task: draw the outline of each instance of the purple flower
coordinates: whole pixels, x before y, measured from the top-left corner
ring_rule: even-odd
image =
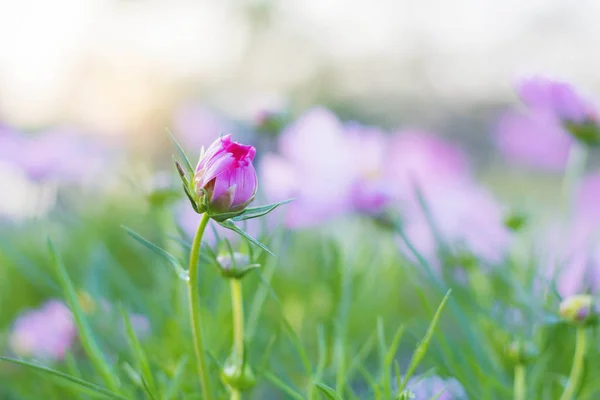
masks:
[[[511,234],[504,224],[503,208],[486,189],[472,182],[466,181],[428,186],[423,192],[428,213],[441,239],[453,249],[459,252],[468,252],[491,263],[501,262],[506,254],[511,241]],[[438,244],[427,217],[417,200],[413,199],[406,204],[404,212],[406,216],[406,234],[420,253],[431,261],[435,263],[437,259]]]
[[[556,117],[559,121],[564,122],[582,123],[588,120],[597,120],[597,112],[592,103],[577,92],[570,84],[540,76],[535,76],[521,80],[517,85],[517,91],[522,101],[529,109],[545,112]]]
[[[72,345],[77,335],[77,331],[70,311],[65,304],[57,300],[50,300],[37,309],[27,311],[17,318],[14,323],[10,337],[10,345],[13,351],[22,356],[30,356],[53,360],[61,360]]]
[[[254,147],[231,141],[231,135],[225,135],[214,142],[201,157],[196,169],[194,180],[199,198],[206,203],[211,214],[218,214],[241,211],[249,205],[254,199],[258,185],[256,172],[252,163],[256,152]],[[204,195],[208,197],[203,200]]]
[[[442,392],[441,396],[436,399],[441,400],[456,400],[467,399],[466,393],[463,387],[456,379],[452,378],[444,379],[438,376],[434,375],[433,376],[423,377],[414,377],[410,379],[407,385],[407,389],[415,395],[414,400],[429,400]]]
[[[598,111],[590,101],[582,96],[569,84],[538,76],[521,80],[517,85],[517,91],[527,110],[521,113],[509,112],[501,118],[496,131],[496,141],[500,149],[511,161],[535,167],[552,170],[559,170],[565,167],[569,151],[575,139],[579,140],[587,144],[596,144],[600,139],[600,129],[598,125]]]
[[[387,207],[397,195],[397,180],[388,165],[393,160],[389,145],[389,137],[379,129],[353,123],[347,124],[345,128],[351,159],[360,160],[352,165],[354,175],[350,193],[350,202],[353,209],[369,214],[377,214]]]
[[[411,196],[414,189],[414,183],[422,188],[452,181],[461,181],[469,178],[469,169],[466,158],[460,149],[448,142],[428,132],[415,130],[398,131],[391,139],[389,146],[393,157],[391,157],[387,166],[401,187],[403,196]]]
[[[510,161],[520,164],[527,165],[544,169],[561,171],[568,161],[569,152],[574,140],[556,120],[554,116],[544,112],[535,111],[528,114],[509,112],[500,119],[495,135],[496,142],[500,150]]]
[[[98,176],[101,172],[105,172],[107,164],[107,149],[92,140],[85,139],[74,131],[67,129],[56,129],[43,132],[36,135],[26,136],[11,132],[0,132],[0,158],[15,165],[24,171],[30,179],[37,182],[56,181],[63,183],[83,183],[90,182],[92,177]]]
[[[596,293],[600,288],[600,244],[599,240],[600,212],[600,205],[598,201],[600,194],[600,173],[596,173],[585,178],[582,183],[577,194],[575,212],[572,219],[566,228],[559,220],[546,228],[541,238],[539,259],[547,266],[543,273],[544,280],[555,280],[557,290],[563,298],[589,291]]]
[[[207,146],[220,136],[226,132],[232,132],[234,128],[232,123],[217,113],[210,109],[196,104],[188,104],[181,107],[176,113],[174,119],[174,125],[177,135],[183,138],[183,144],[188,147],[196,151],[200,151],[203,146]]]
[[[260,167],[263,187],[266,195],[270,200],[277,201],[295,197],[295,201],[286,206],[285,225],[291,228],[298,228],[314,226],[344,213],[351,208],[350,195],[355,175],[354,165],[358,160],[352,156],[349,143],[345,135],[344,127],[332,113],[322,108],[314,108],[306,113],[284,130],[279,138],[279,154],[268,154],[264,156]]]

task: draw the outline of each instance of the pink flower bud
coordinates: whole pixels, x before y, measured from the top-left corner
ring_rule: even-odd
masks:
[[[201,157],[196,170],[194,180],[197,194],[199,198],[200,209],[216,215],[241,211],[253,201],[257,190],[257,175],[252,163],[256,151],[254,147],[231,141],[231,135],[225,135],[215,141]]]

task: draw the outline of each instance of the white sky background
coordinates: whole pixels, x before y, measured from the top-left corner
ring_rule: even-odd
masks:
[[[600,2],[593,0],[568,1],[548,0],[293,0],[273,2],[277,12],[271,26],[266,31],[252,35],[252,26],[243,9],[262,1],[220,0],[0,0],[0,119],[24,127],[73,122],[112,132],[133,132],[146,130],[170,112],[177,103],[188,97],[214,91],[225,108],[240,109],[241,97],[284,95],[289,90],[301,85],[324,65],[335,69],[339,94],[349,96],[373,96],[393,92],[467,104],[483,100],[511,98],[511,81],[521,73],[540,72],[563,77],[600,93]]]

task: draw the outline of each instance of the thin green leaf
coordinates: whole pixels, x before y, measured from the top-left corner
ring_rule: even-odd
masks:
[[[289,203],[295,199],[289,199],[284,201],[263,206],[247,208],[243,211],[243,213],[236,216],[231,219],[234,221],[240,221],[257,218],[268,214],[280,206]]]
[[[432,320],[424,337],[413,353],[412,357],[401,387],[399,388],[399,392],[403,391],[408,381],[415,371],[417,367],[422,360],[426,352],[435,331],[435,328],[441,315],[441,312],[449,298],[451,290],[448,291],[442,300]]]
[[[47,376],[64,380],[72,384],[73,387],[77,387],[81,390],[91,394],[93,394],[112,399],[123,400],[128,400],[128,398],[95,384],[50,368],[38,365],[25,361],[7,357],[0,356],[0,361],[4,361],[24,366],[47,375]]]
[[[275,256],[266,246],[235,225],[231,220],[225,220],[218,223],[225,228],[233,231],[239,234],[246,239],[255,245],[259,247],[265,251],[272,256]]]
[[[153,375],[146,355],[136,335],[128,313],[121,304],[119,307],[124,324],[126,333],[130,348],[132,352],[137,365],[136,366],[140,373],[147,387],[147,391],[154,397],[153,393],[156,393],[156,387]]]
[[[446,389],[446,387],[443,387],[445,388],[441,388],[443,389],[435,395],[428,400],[436,400],[441,397],[441,396],[444,392]]]
[[[316,383],[315,385],[321,392],[324,395],[329,399],[334,400],[342,400],[342,397],[337,394],[334,389],[322,383]]]
[[[171,140],[175,146],[180,159],[183,163],[183,166],[186,172],[192,176],[194,175],[194,169],[183,149],[168,128],[167,127],[167,131],[169,135]]]
[[[132,230],[124,226],[122,226],[130,236],[136,240],[147,248],[151,250],[155,253],[159,255],[171,264],[176,273],[178,277],[183,277],[187,275],[187,273],[177,258],[158,246],[147,240]]]
[[[394,336],[392,343],[389,348],[385,358],[385,364],[389,367],[387,368],[391,367],[392,363],[393,363],[396,352],[399,345],[402,337],[405,330],[405,326],[401,325],[397,330],[395,335]]]
[[[72,312],[78,331],[81,343],[95,368],[102,377],[107,387],[114,391],[119,391],[119,386],[117,378],[113,374],[109,365],[94,338],[78,299],[75,289],[59,254],[50,239],[48,239],[48,246],[56,273],[64,294]]]
[[[303,396],[293,388],[277,377],[269,372],[266,372],[264,377],[285,393],[294,399],[301,400],[306,400]]]
[[[181,388],[184,382],[184,375],[186,365],[188,360],[187,356],[183,356],[180,360],[176,367],[171,380],[168,386],[165,391],[164,400],[170,400],[176,397],[181,392]]]
[[[268,282],[266,282],[260,271],[261,270],[257,270],[257,274],[261,280],[262,283],[266,285],[270,292],[268,292],[275,301],[276,305],[278,306],[278,310],[281,316],[281,320],[296,350],[302,361],[306,375],[311,375],[312,371],[312,366],[309,358],[298,336],[283,312],[283,308],[281,302]]]

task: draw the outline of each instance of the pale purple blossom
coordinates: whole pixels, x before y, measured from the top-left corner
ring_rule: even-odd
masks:
[[[66,353],[71,347],[77,335],[76,327],[71,313],[65,304],[57,300],[50,300],[37,309],[27,311],[17,318],[13,325],[9,340],[11,348],[14,352],[22,356],[34,357],[51,360],[62,360]]]
[[[272,201],[278,201],[293,197],[295,201],[286,206],[285,225],[291,228],[309,227],[343,214],[351,208],[350,194],[352,188],[354,175],[353,164],[360,161],[352,156],[342,123],[330,111],[320,108],[311,109],[283,131],[279,139],[279,154],[267,154],[263,159],[260,167],[262,182],[266,196]]]
[[[546,267],[543,272],[544,278],[548,281],[555,281],[558,292],[563,298],[589,291],[596,293],[600,288],[600,173],[596,173],[587,177],[582,181],[576,197],[574,214],[567,225],[560,221],[556,221],[546,228],[539,244],[539,257]]]
[[[527,114],[516,112],[508,112],[500,119],[495,136],[498,147],[508,160],[515,163],[550,170],[561,171],[566,165],[571,147],[575,141],[556,120],[553,116],[543,112],[531,112]]]
[[[106,171],[109,164],[108,160],[109,156],[108,148],[96,140],[84,137],[75,130],[60,128],[46,131],[36,134],[27,135],[14,132],[0,132],[0,158],[6,162],[16,165],[20,169],[32,180],[38,182],[55,181],[68,184],[75,183],[80,184],[93,182],[95,177]]]
[[[469,178],[470,174],[469,167],[466,157],[460,149],[451,143],[426,131],[414,130],[397,131],[392,137],[389,146],[393,155],[387,163],[387,167],[395,177],[402,188],[405,195],[412,191],[415,184],[421,187],[431,186],[452,181],[461,181]]]
[[[449,378],[445,379],[435,375],[423,377],[418,376],[410,379],[407,385],[407,389],[414,395],[414,400],[428,400],[442,393],[437,399],[440,400],[464,400],[468,398],[466,392],[460,382],[453,378]]]
[[[579,132],[575,134],[574,127],[590,122],[598,123],[598,110],[592,102],[580,94],[570,84],[543,77],[537,76],[524,79],[518,82],[516,89],[525,106],[525,110],[517,112],[511,111],[502,116],[497,126],[495,137],[498,147],[508,160],[520,164],[550,170],[560,170],[565,167],[570,149],[577,137],[584,141],[596,139],[587,137],[590,133]]]
[[[591,119],[596,120],[598,115],[597,110],[591,101],[584,97],[571,85],[565,82],[560,81],[541,76],[533,76],[521,80],[517,85],[517,91],[524,104],[531,110],[542,111],[555,116],[561,122],[566,122],[581,123]]]
[[[405,226],[405,233],[419,252],[433,263],[437,265],[439,245],[438,239],[457,252],[467,252],[490,263],[500,263],[506,255],[511,242],[511,233],[504,224],[504,215],[503,208],[490,192],[483,187],[473,182],[466,181],[428,186],[422,191],[428,216],[418,201],[414,199],[407,203],[403,213],[406,217]]]

